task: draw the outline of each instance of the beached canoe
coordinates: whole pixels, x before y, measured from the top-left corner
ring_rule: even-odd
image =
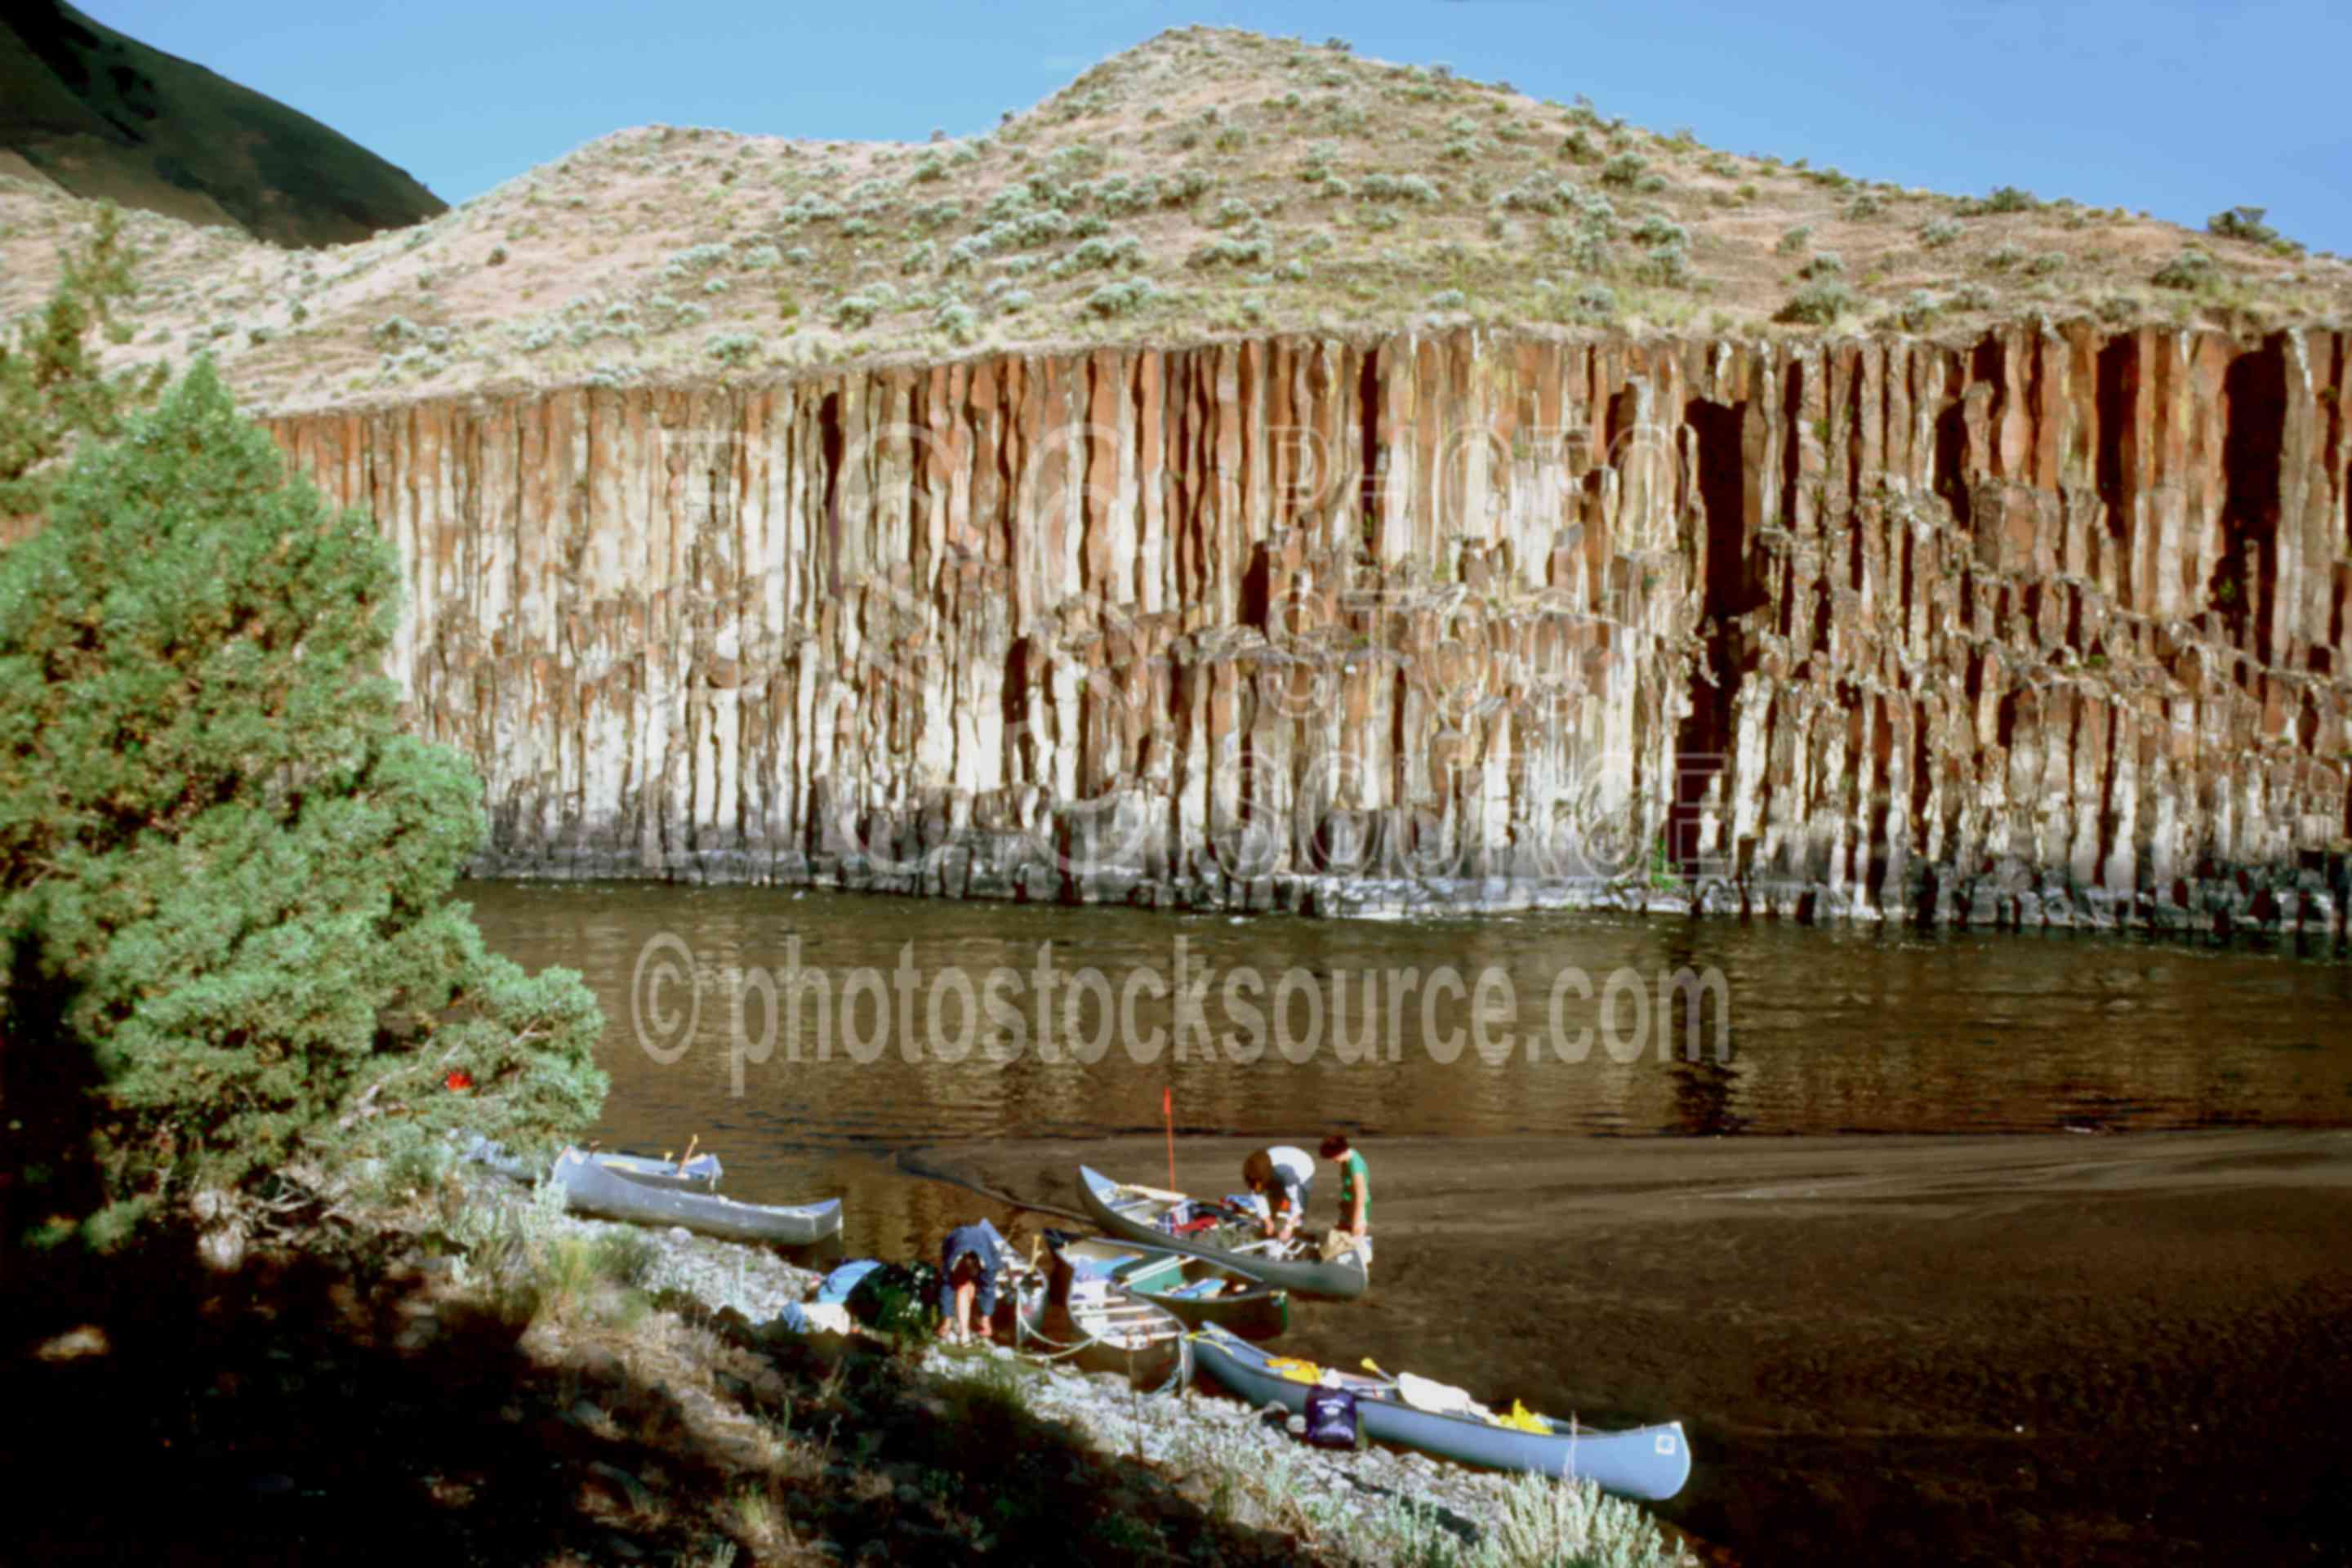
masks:
[[[1260,1236],[1244,1215],[1222,1204],[1162,1190],[1121,1184],[1083,1164],[1079,1170],[1080,1196],[1085,1208],[1107,1231],[1143,1245],[1215,1261],[1262,1282],[1300,1296],[1349,1300],[1362,1295],[1370,1284],[1367,1268],[1354,1255],[1326,1262],[1308,1248],[1302,1257],[1282,1258],[1273,1254],[1275,1244]],[[1179,1236],[1162,1225],[1171,1216],[1180,1224],[1202,1216],[1218,1220],[1213,1227]]]
[[[803,1205],[772,1206],[740,1203],[711,1193],[652,1184],[635,1179],[587,1152],[572,1148],[556,1160],[550,1178],[564,1190],[568,1208],[592,1216],[660,1226],[676,1226],[720,1239],[782,1246],[808,1246],[839,1234],[842,1223],[841,1202],[837,1198]]]
[[[713,1191],[724,1172],[716,1154],[698,1154],[684,1163],[650,1156],[599,1151],[565,1151],[582,1152],[614,1173],[645,1184],[705,1192]],[[493,1142],[476,1134],[467,1146],[467,1157],[512,1180],[533,1184],[548,1173],[548,1163],[522,1159]]]
[[[1550,1430],[1538,1432],[1490,1422],[1474,1415],[1444,1414],[1408,1404],[1398,1380],[1364,1373],[1336,1372],[1339,1383],[1357,1394],[1360,1425],[1369,1437],[1481,1468],[1583,1478],[1608,1490],[1638,1500],[1660,1500],[1673,1497],[1687,1481],[1691,1462],[1687,1442],[1679,1422],[1615,1432],[1572,1428],[1567,1421],[1547,1421]],[[1298,1413],[1322,1369],[1287,1361],[1281,1358],[1213,1327],[1201,1331],[1192,1342],[1199,1367],[1231,1392],[1258,1408],[1274,1400]]]
[[[1288,1294],[1215,1260],[1116,1239],[1048,1230],[1045,1234],[1056,1268],[1052,1290],[1057,1299],[1066,1299],[1078,1279],[1105,1277],[1117,1288],[1163,1307],[1189,1329],[1214,1323],[1244,1338],[1262,1340],[1279,1336],[1288,1326]]]
[[[1033,1271],[1017,1276],[1010,1289],[1017,1351],[1033,1358],[1121,1374],[1147,1392],[1180,1389],[1189,1384],[1193,1365],[1189,1330],[1164,1308],[1113,1288],[1105,1278],[1078,1278],[1066,1297],[1059,1297],[1047,1272]]]

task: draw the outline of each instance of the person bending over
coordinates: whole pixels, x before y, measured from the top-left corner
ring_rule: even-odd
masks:
[[[1259,1219],[1264,1234],[1286,1243],[1295,1237],[1305,1218],[1315,1172],[1313,1160],[1302,1150],[1289,1146],[1276,1146],[1254,1152],[1244,1161],[1243,1174],[1250,1192],[1267,1199],[1268,1212]]]
[[[1004,1240],[986,1220],[950,1231],[942,1247],[939,1334],[955,1343],[991,1338]]]

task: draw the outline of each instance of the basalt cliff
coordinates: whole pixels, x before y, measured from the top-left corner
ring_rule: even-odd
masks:
[[[1821,342],[1593,340],[1476,331],[988,357],[696,388],[595,387],[277,418],[275,437],[335,500],[369,509],[403,554],[410,593],[394,661],[420,729],[478,760],[494,819],[485,873],[819,883],[933,895],[1337,913],[1601,905],[1976,921],[2343,928],[2352,705],[2352,336],[2295,330],[2264,338],[2084,324],[2003,329],[1964,347],[1888,337]]]

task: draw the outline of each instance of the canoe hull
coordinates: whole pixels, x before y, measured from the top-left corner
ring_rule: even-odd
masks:
[[[1139,1289],[1130,1293],[1164,1309],[1189,1329],[1195,1330],[1213,1325],[1244,1339],[1261,1341],[1280,1337],[1289,1325],[1287,1292],[1270,1287],[1245,1296],[1201,1299],[1188,1299]]]
[[[1330,1300],[1352,1300],[1362,1296],[1369,1287],[1368,1270],[1353,1258],[1336,1261],[1276,1259],[1184,1239],[1160,1230],[1152,1224],[1123,1213],[1118,1205],[1120,1186],[1098,1172],[1081,1165],[1078,1186],[1083,1205],[1098,1225],[1114,1235],[1158,1249],[1210,1259],[1247,1277],[1297,1295]]]
[[[702,1192],[713,1191],[724,1171],[716,1154],[699,1154],[684,1163],[635,1154],[566,1150],[584,1153],[612,1172],[642,1184]],[[466,1157],[508,1178],[528,1184],[537,1182],[548,1173],[549,1164],[515,1156],[500,1145],[478,1134],[471,1138],[466,1148]]]
[[[1343,1374],[1343,1382],[1359,1392],[1359,1420],[1369,1437],[1484,1468],[1577,1477],[1629,1498],[1656,1502],[1675,1496],[1686,1481],[1692,1462],[1680,1422],[1620,1431],[1545,1435],[1417,1409],[1396,1399],[1363,1395],[1393,1386],[1384,1380]],[[1234,1394],[1257,1406],[1275,1401],[1301,1413],[1311,1384],[1286,1378],[1265,1365],[1265,1352],[1212,1329],[1196,1337],[1194,1348],[1198,1366]]]
[[[1087,1372],[1107,1372],[1129,1378],[1136,1386],[1150,1392],[1186,1385],[1193,1368],[1191,1339],[1183,1325],[1163,1309],[1125,1298],[1131,1310],[1123,1322],[1106,1322],[1098,1302],[1056,1300],[1047,1281],[1034,1275],[1012,1293],[1017,1347],[1040,1359],[1072,1364]]]
[[[678,1226],[723,1240],[777,1246],[810,1246],[839,1234],[842,1205],[837,1198],[807,1205],[774,1206],[738,1203],[712,1194],[646,1184],[618,1173],[575,1149],[558,1158],[550,1177],[564,1191],[569,1210],[595,1217],[659,1226]]]
[[[1164,1309],[1190,1330],[1213,1324],[1248,1340],[1274,1339],[1286,1331],[1289,1319],[1287,1292],[1210,1259],[1158,1247],[1131,1246],[1125,1241],[1103,1244],[1051,1229],[1045,1235],[1055,1262],[1051,1289],[1055,1300],[1066,1300],[1078,1271],[1077,1262],[1090,1253],[1113,1250],[1131,1255],[1135,1261],[1112,1268],[1108,1277],[1131,1295]],[[1246,1286],[1243,1292],[1188,1296],[1153,1286],[1171,1275],[1230,1279]]]

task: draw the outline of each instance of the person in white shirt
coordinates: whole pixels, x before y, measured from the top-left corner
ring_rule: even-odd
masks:
[[[1295,1237],[1305,1217],[1315,1173],[1315,1160],[1301,1149],[1286,1145],[1255,1151],[1245,1159],[1242,1173],[1251,1193],[1266,1197],[1271,1212],[1260,1221],[1266,1235],[1286,1242]]]

